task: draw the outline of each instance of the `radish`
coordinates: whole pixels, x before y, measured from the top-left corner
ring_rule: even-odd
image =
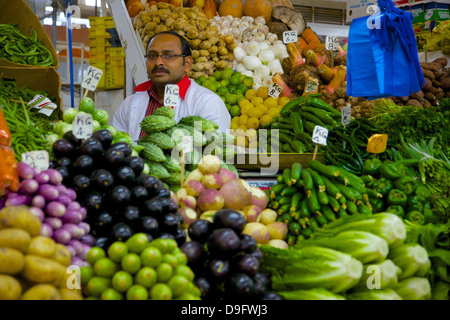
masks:
[[[267,225],[271,223],[276,221],[278,215],[277,214],[274,210],[270,209],[264,209],[259,215],[257,221],[255,222],[259,222],[265,225]]]
[[[255,238],[258,244],[267,244],[270,240],[270,236],[269,229],[264,225],[260,223],[252,222],[250,222],[246,224],[242,233],[247,234]]]
[[[191,223],[195,221],[197,218],[197,212],[191,208],[187,207],[183,207],[178,210],[178,213],[182,215],[183,221],[181,225],[182,228],[187,229]]]
[[[232,179],[222,185],[220,189],[220,192],[224,198],[224,207],[237,210],[241,209],[250,203],[251,197],[251,193],[244,184],[242,179]]]
[[[268,231],[269,229],[270,238],[272,239],[285,240],[287,235],[288,229],[286,224],[282,222],[278,221],[279,222],[275,221],[267,225]]]
[[[224,198],[223,196],[218,190],[214,189],[205,189],[205,190],[201,192],[197,200],[197,204],[200,209],[204,212],[204,211],[213,210],[219,210],[223,208],[224,206]]]
[[[196,170],[191,171],[186,178],[184,182],[184,186],[185,185],[190,181],[192,180],[201,181],[202,179],[204,174],[198,169],[194,169]]]
[[[24,162],[19,162],[17,165],[17,171],[20,178],[25,179],[33,179],[36,174],[37,173],[35,168],[32,167],[28,164]]]
[[[261,208],[255,205],[247,205],[249,206],[245,206],[242,210],[244,212],[244,216],[245,216],[248,222],[257,222],[257,220],[262,210],[261,209]]]
[[[200,181],[194,180],[190,180],[185,186],[187,194],[187,195],[197,197],[204,189],[205,191],[205,187]]]
[[[269,241],[268,244],[270,246],[282,249],[288,249],[289,247],[285,240],[273,239]]]
[[[223,168],[222,168],[218,171],[217,175],[218,174],[222,181],[222,185],[230,180],[237,179],[237,176],[231,171],[227,169]]]
[[[189,196],[185,196],[181,198],[180,198],[179,202],[179,206],[180,208],[187,207],[192,208],[190,209],[195,209],[197,205],[197,201],[195,197],[191,196],[187,195]]]
[[[20,182],[19,191],[20,193],[28,195],[32,195],[37,191],[39,187],[39,182],[34,179],[24,179]]]

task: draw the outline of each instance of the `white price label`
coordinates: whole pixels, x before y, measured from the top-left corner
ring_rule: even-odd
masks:
[[[164,101],[163,105],[166,106],[170,107],[173,109],[177,107],[178,106],[179,98],[179,89],[178,85],[174,84],[169,84],[165,86]]]
[[[191,136],[183,136],[181,140],[181,149],[182,149],[184,154],[188,153],[193,152],[193,137]]]
[[[52,113],[57,107],[58,106],[49,99],[49,98],[43,96],[43,95],[37,94],[32,100],[27,103],[27,106],[31,106],[34,108],[39,110],[38,113],[41,113],[47,115],[45,116],[50,116]]]
[[[312,139],[312,140],[314,143],[326,146],[327,145],[328,129],[325,128],[320,126],[316,125],[313,132]]]
[[[281,86],[276,83],[273,83],[270,88],[268,94],[270,96],[276,99],[281,93],[283,89],[282,88]]]
[[[351,120],[351,106],[349,105],[344,107],[343,107],[341,111],[342,119],[342,125],[345,126],[349,124],[350,124]]]
[[[305,87],[305,91],[306,93],[313,92],[317,92],[318,86],[319,84],[315,81],[309,81],[307,84],[306,89]]]
[[[86,75],[83,79],[81,86],[86,89],[90,91],[95,91],[99,81],[102,76],[103,72],[102,70],[89,65]]]
[[[327,36],[326,39],[325,45],[327,50],[333,51],[338,50],[339,46],[339,38],[335,36]]]
[[[284,31],[283,34],[283,41],[286,45],[288,43],[297,42],[298,40],[298,35],[297,31],[293,30],[289,31]]]
[[[35,150],[37,151],[33,151],[27,152],[22,154],[22,162],[26,163],[32,167],[39,171],[41,171],[45,170],[49,168],[49,155],[47,151],[45,150]]]
[[[93,119],[91,114],[85,113],[78,113],[72,123],[72,130],[76,138],[81,139],[86,139],[92,136],[93,130]]]

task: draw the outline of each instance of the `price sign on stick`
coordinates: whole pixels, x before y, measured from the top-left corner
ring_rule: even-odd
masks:
[[[101,69],[96,68],[92,66],[89,66],[86,75],[83,80],[81,84],[81,85],[86,91],[84,95],[86,98],[88,91],[95,91],[96,88],[100,79],[101,79],[103,72]]]
[[[348,106],[343,107],[341,111],[342,119],[342,124],[344,127],[349,124],[350,124],[351,120],[351,105],[346,105]]]
[[[281,93],[283,89],[282,88],[281,86],[276,83],[273,83],[270,88],[268,94],[270,96],[276,99]]]
[[[32,167],[39,171],[41,171],[45,170],[49,168],[49,155],[47,151],[45,150],[35,150],[37,151],[33,151],[27,152],[22,154],[22,162],[26,163]]]
[[[387,134],[374,134],[368,139],[367,150],[369,153],[373,153],[375,154],[384,152],[386,149],[387,142],[388,136]]]
[[[307,84],[306,89],[305,87],[305,92],[308,93],[313,92],[317,92],[318,86],[319,86],[317,82],[315,81],[309,81]]]
[[[91,114],[85,113],[78,113],[72,123],[73,128],[72,129],[73,132],[76,138],[81,139],[85,139],[90,138],[93,132],[93,119]]]
[[[316,144],[314,152],[313,159],[315,159],[317,153],[318,147],[319,144],[325,146],[327,145],[328,129],[325,128],[320,126],[316,125],[314,129],[312,137],[312,141]]]
[[[283,41],[285,44],[295,42],[297,42],[298,38],[298,34],[297,31],[293,30],[289,30],[291,31],[284,31],[283,34]]]
[[[166,106],[170,107],[173,109],[177,107],[178,106],[179,98],[179,89],[178,85],[169,84],[165,86],[164,101],[163,105]]]
[[[338,50],[339,46],[339,41],[338,37],[332,36],[327,36],[326,38],[325,45],[326,49],[332,51]]]
[[[184,175],[185,169],[184,158],[184,154],[187,153],[193,152],[193,137],[191,136],[183,136],[181,140],[180,160],[181,162],[181,178],[180,183],[182,188],[184,184]]]

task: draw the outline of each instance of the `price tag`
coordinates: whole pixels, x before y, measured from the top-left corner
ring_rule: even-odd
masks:
[[[44,114],[49,117],[52,113],[57,107],[58,106],[49,99],[49,98],[42,96],[44,95],[37,94],[32,100],[27,103],[27,106],[31,106],[34,108],[39,110],[38,113]]]
[[[102,76],[103,72],[101,69],[96,68],[92,66],[89,66],[87,70],[86,76],[83,79],[81,86],[86,89],[90,91],[95,91],[99,81]]]
[[[193,137],[191,136],[183,136],[181,140],[181,148],[184,154],[188,153],[193,152]]]
[[[93,132],[93,119],[91,114],[85,113],[78,113],[72,123],[73,128],[72,129],[73,132],[76,138],[81,139],[85,139],[90,138]]]
[[[327,145],[328,129],[325,128],[321,126],[316,125],[314,129],[312,137],[312,141],[317,144],[319,144],[325,146]]]
[[[385,151],[386,149],[387,142],[388,136],[387,134],[373,134],[368,140],[367,151],[371,153],[381,153]]]
[[[283,89],[282,88],[281,86],[276,83],[273,83],[270,88],[268,94],[270,96],[276,99],[281,93]]]
[[[339,41],[338,37],[334,36],[326,36],[326,38],[325,45],[327,50],[333,51],[338,50],[339,46]]]
[[[306,89],[305,87],[305,91],[306,93],[313,92],[317,92],[319,84],[315,81],[309,81],[307,84]]]
[[[47,151],[45,150],[35,150],[37,151],[33,151],[27,152],[22,154],[22,162],[26,163],[32,167],[39,171],[41,171],[45,170],[49,168],[49,155]]]
[[[179,89],[178,85],[174,84],[169,84],[165,86],[164,101],[164,106],[167,106],[172,108],[173,109],[177,107],[178,106],[179,98]]]
[[[341,111],[342,117],[342,125],[345,126],[349,124],[350,124],[351,120],[351,106],[349,105],[344,107],[343,107]]]
[[[285,44],[295,42],[299,41],[298,40],[298,34],[296,30],[293,30],[289,31],[284,31],[283,34],[283,41]]]

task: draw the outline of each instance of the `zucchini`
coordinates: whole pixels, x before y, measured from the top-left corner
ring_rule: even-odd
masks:
[[[283,175],[278,175],[276,179],[276,180],[278,184],[282,184],[284,182]]]
[[[312,232],[311,228],[306,228],[302,230],[302,234],[306,239],[310,238],[313,234],[313,230]]]
[[[277,195],[279,195],[283,189],[287,187],[287,185],[283,184],[277,184],[273,186],[272,187],[270,191],[270,195],[272,199],[275,199]]]
[[[316,213],[320,214],[320,209],[321,207],[318,199],[316,190],[313,187],[311,191],[311,196],[307,197],[306,199],[308,206],[309,209],[311,213]]]
[[[282,205],[281,206],[278,210],[277,212],[279,215],[286,214],[289,216],[290,216],[289,212],[290,204],[290,200],[289,203]]]
[[[293,211],[295,212],[290,212],[290,216],[295,220],[298,221],[300,218],[300,213],[297,211]]]
[[[323,206],[325,206],[329,204],[328,194],[324,191],[320,192],[321,191],[317,192],[317,196],[320,204]]]
[[[329,205],[332,209],[333,211],[338,212],[340,207],[341,207],[339,202],[338,201],[338,200],[333,197],[329,195],[328,194]]]
[[[372,211],[367,205],[363,204],[358,204],[360,205],[357,205],[358,212],[363,215],[372,215]]]
[[[298,221],[300,225],[301,225],[303,229],[305,228],[309,225],[304,218],[300,218],[299,221]]]
[[[359,214],[357,205],[354,202],[350,201],[347,204],[347,212],[351,215],[357,215]]]
[[[320,228],[320,226],[315,218],[316,217],[311,217],[310,219],[309,217],[309,221],[310,229],[313,231],[315,231]]]
[[[288,225],[288,229],[291,234],[296,235],[296,236],[300,234],[302,230],[302,227],[299,222],[293,221]]]
[[[338,217],[340,218],[345,217],[349,215],[345,209],[341,208],[340,208],[338,213]]]
[[[291,202],[291,197],[286,196],[282,196],[278,201],[278,202],[280,205],[281,206],[288,204],[292,203]]]
[[[309,208],[308,203],[306,198],[305,198],[301,201],[299,211],[300,212],[300,216],[304,218],[308,218],[311,217],[311,213]]]
[[[290,210],[291,212],[295,212],[298,211],[299,207],[300,207],[300,203],[303,199],[303,193],[297,192],[292,196],[291,201],[291,206]]]
[[[289,246],[291,246],[295,245],[295,244],[297,240],[297,236],[293,235],[289,233],[288,233],[286,238],[286,242],[287,242]]]
[[[289,168],[285,168],[283,171],[282,175],[283,177],[283,183],[289,187],[292,185],[291,178],[291,170]]]
[[[335,184],[339,189],[340,191],[349,202],[356,202],[356,198],[354,193],[353,193],[352,189],[346,186],[341,183],[337,183]]]
[[[288,187],[282,190],[281,195],[284,197],[292,197],[295,193],[299,192],[298,191],[297,187],[293,186],[289,186],[291,187]]]
[[[318,216],[320,215],[316,216],[315,217],[315,218],[319,225],[322,227],[327,224],[329,223],[328,219],[323,215]]]
[[[294,150],[295,153],[304,153],[308,150],[307,149],[303,142],[293,139],[295,140],[291,140],[290,143],[291,149]]]

